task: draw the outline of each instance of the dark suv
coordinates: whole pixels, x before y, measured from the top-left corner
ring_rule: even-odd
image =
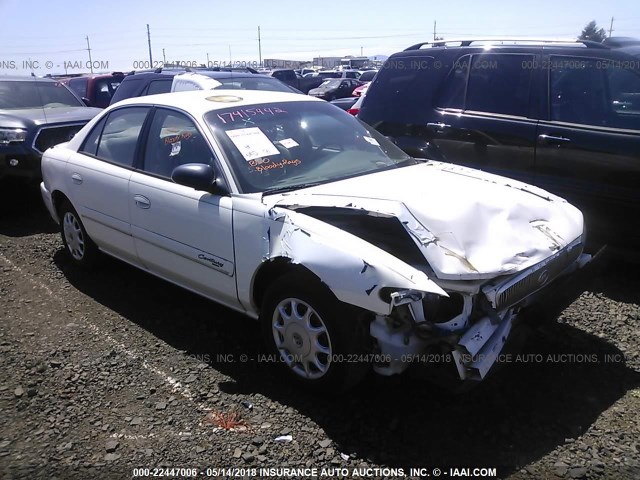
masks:
[[[640,61],[618,49],[591,42],[533,42],[525,44],[500,44],[468,40],[452,46],[448,43],[418,44],[390,57],[369,88],[358,117],[384,134],[411,155],[466,165],[519,179],[565,197],[584,211],[590,230],[604,234],[603,241],[623,245],[637,245],[640,234]]]
[[[111,100],[111,104],[129,98],[170,92],[174,76],[187,72],[182,69],[159,69],[153,72],[132,72],[125,77]],[[301,93],[295,89],[277,79],[247,71],[240,71],[208,70],[197,69],[192,71],[207,76],[216,80],[222,84],[218,89],[236,89],[259,90],[278,91],[292,93]]]
[[[5,176],[18,177],[28,180],[37,180],[41,179],[40,161],[42,153],[51,146],[67,141],[101,110],[88,107],[60,81],[33,77],[0,77],[0,178]]]

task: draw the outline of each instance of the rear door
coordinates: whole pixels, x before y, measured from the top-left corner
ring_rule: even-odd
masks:
[[[97,124],[89,134],[80,150],[72,155],[66,167],[67,183],[71,202],[80,215],[90,237],[102,248],[110,253],[133,263],[137,262],[131,230],[128,195],[128,185],[133,169],[134,160],[137,153],[139,138],[150,107],[136,107],[122,107],[112,111],[108,116]]]
[[[132,221],[132,230],[140,261],[151,271],[163,277],[228,305],[235,306],[239,304],[236,293],[232,222],[232,200],[230,196],[216,195],[174,183],[171,179],[173,168],[186,163],[214,163],[214,155],[206,139],[196,125],[195,121],[184,113],[173,109],[157,108],[150,123],[142,168],[131,176],[128,198]]]
[[[609,60],[592,55],[576,56],[550,55],[543,62],[548,65],[548,111],[538,125],[536,153],[537,174],[536,183],[542,187],[567,198],[581,208],[587,215],[588,226],[599,231],[608,230],[624,243],[624,236],[633,234],[638,228],[635,221],[640,215],[640,72],[635,61]]]
[[[535,173],[534,154],[537,121],[534,102],[531,101],[535,55],[526,53],[479,53],[462,56],[455,63],[442,85],[436,101],[436,115],[424,127],[441,160],[464,165],[519,179],[529,183],[533,182]]]

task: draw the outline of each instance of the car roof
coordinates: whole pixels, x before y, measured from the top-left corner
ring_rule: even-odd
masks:
[[[23,82],[42,82],[46,83],[47,82],[60,83],[62,79],[56,79],[44,78],[32,76],[17,76],[0,76],[0,81]]]
[[[256,104],[265,104],[279,102],[300,102],[307,101],[327,103],[320,99],[294,93],[253,90],[239,90],[227,89],[218,91],[214,90],[200,90],[181,92],[174,92],[130,98],[121,101],[114,105],[116,108],[128,105],[155,105],[172,107],[185,110],[196,116],[200,116],[212,110],[219,110],[234,107],[243,107]]]

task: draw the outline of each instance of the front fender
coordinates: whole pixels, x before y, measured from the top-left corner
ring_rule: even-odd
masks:
[[[381,298],[380,289],[387,287],[432,293],[447,296],[445,292],[423,272],[411,266],[392,255],[356,236],[305,214],[282,208],[275,207],[270,209],[264,240],[263,260],[269,260],[281,257],[288,258],[292,263],[303,265],[320,278],[332,291],[339,300],[382,315],[388,315],[393,307],[388,300]]]

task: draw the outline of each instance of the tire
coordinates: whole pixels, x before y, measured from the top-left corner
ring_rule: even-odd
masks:
[[[275,359],[284,375],[299,385],[326,395],[336,395],[358,384],[370,369],[370,363],[366,361],[366,354],[371,351],[371,341],[366,320],[362,310],[338,301],[328,289],[310,274],[290,273],[274,281],[265,294],[260,319],[264,341],[271,358]]]
[[[61,206],[59,210],[60,226],[60,232],[66,253],[74,264],[83,268],[89,268],[96,264],[99,256],[99,249],[86,232],[79,215],[69,202],[65,201]]]

